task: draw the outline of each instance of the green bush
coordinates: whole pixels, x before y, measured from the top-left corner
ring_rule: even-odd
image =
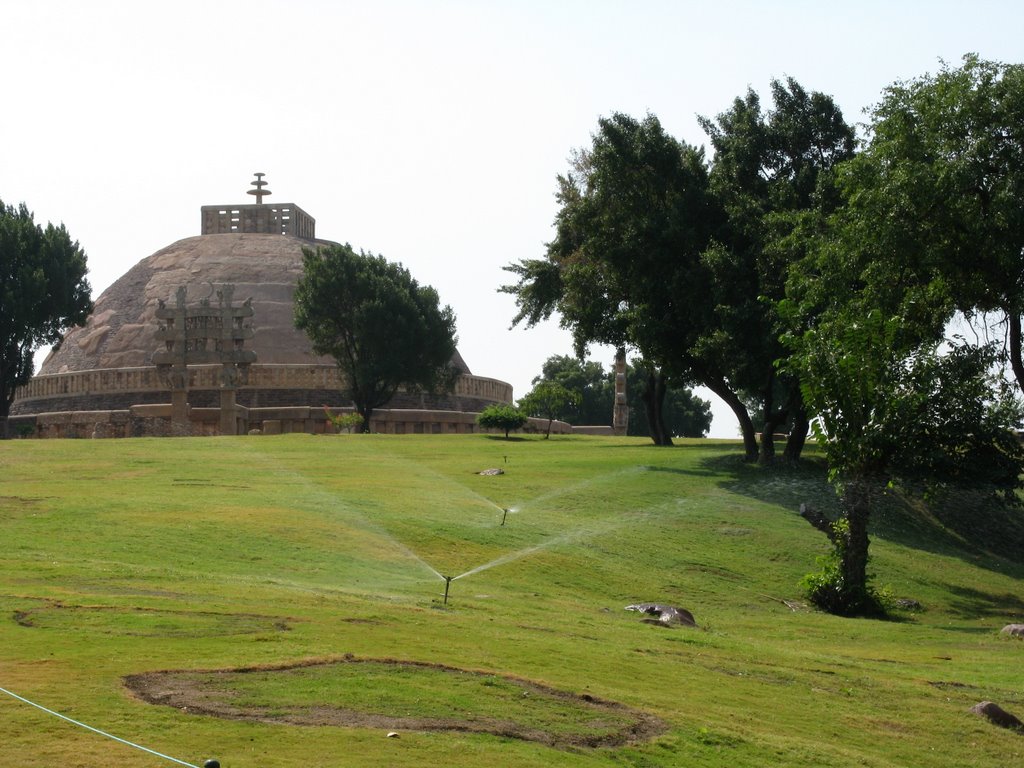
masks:
[[[510,404],[496,404],[486,407],[477,417],[477,424],[486,429],[492,429],[503,430],[507,440],[510,430],[520,428],[526,424],[528,419],[524,413]]]

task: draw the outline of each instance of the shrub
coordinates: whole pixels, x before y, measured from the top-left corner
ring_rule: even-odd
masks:
[[[477,424],[486,429],[504,430],[506,440],[508,439],[510,430],[520,428],[527,423],[527,416],[518,409],[509,404],[497,404],[486,407],[477,417]]]

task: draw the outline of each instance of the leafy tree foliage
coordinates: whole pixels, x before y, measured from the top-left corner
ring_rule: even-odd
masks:
[[[598,425],[611,423],[614,400],[614,387],[610,386],[608,376],[601,363],[590,360],[585,361],[571,355],[557,355],[549,357],[543,364],[541,374],[531,381],[535,386],[543,382],[554,382],[577,395],[560,410],[554,418],[575,425]]]
[[[554,419],[567,408],[572,407],[577,402],[579,397],[577,393],[569,390],[557,382],[542,380],[525,396],[519,402],[520,409],[528,415],[548,419],[545,439],[549,439],[552,424]]]
[[[1024,313],[1024,175],[1024,64],[1003,65],[968,55],[957,69],[944,64],[938,73],[891,85],[871,113],[870,143],[845,172],[846,197],[857,211],[862,288],[877,295],[880,302],[901,307],[901,313],[940,335],[954,308],[967,313],[996,311],[1004,317],[1008,357],[1019,386],[1024,386],[1024,365],[1021,358],[1021,318]]]
[[[959,489],[973,487],[998,496],[1006,503],[1018,504],[1024,449],[1011,429],[1021,419],[1020,407],[990,372],[994,356],[992,348],[960,344],[940,355],[931,343],[908,344],[907,330],[901,319],[877,310],[863,311],[853,303],[791,342],[796,350],[790,364],[799,365],[805,400],[817,415],[813,426],[840,494],[841,518],[827,526],[808,518],[829,535],[835,550],[823,573],[809,579],[811,599],[828,611],[849,615],[872,613],[880,610],[867,576],[869,514],[881,495],[895,483],[922,484],[933,491],[954,483]]]
[[[507,440],[511,430],[520,428],[528,422],[528,416],[511,404],[493,404],[485,408],[477,417],[477,423],[483,428],[503,430]]]
[[[520,311],[513,321],[534,324],[558,309],[562,324],[573,332],[578,354],[592,341],[634,348],[651,371],[642,389],[652,436],[657,444],[671,444],[661,411],[668,380],[688,380],[706,385],[726,402],[738,418],[748,459],[757,459],[759,449],[745,399],[758,402],[765,425],[759,456],[769,462],[775,454],[771,434],[785,424],[793,429],[786,455],[798,458],[807,432],[807,417],[793,373],[781,373],[775,362],[787,352],[777,339],[782,330],[774,305],[784,294],[786,267],[795,256],[783,243],[795,224],[789,217],[832,201],[830,182],[832,167],[853,152],[853,134],[829,96],[808,93],[793,80],[772,82],[775,109],[764,113],[753,90],[714,120],[702,119],[716,152],[710,172],[702,151],[675,141],[650,114],[641,122],[620,113],[600,120],[590,148],[576,154],[570,173],[559,177],[557,232],[544,260],[525,260],[505,268],[520,280],[501,289],[516,296]]]
[[[667,135],[653,115],[639,121],[623,114],[601,119],[590,149],[578,153],[568,174],[558,177],[560,210],[556,219],[556,238],[548,244],[546,260],[525,260],[507,267],[520,281],[500,289],[516,296],[520,311],[513,322],[526,321],[528,327],[559,311],[562,325],[572,331],[579,357],[590,342],[632,347],[668,374],[689,367],[691,329],[697,328],[709,309],[706,288],[701,282],[700,254],[707,247],[719,215],[709,194],[706,165],[701,150],[683,145]]]
[[[451,362],[456,350],[455,318],[450,306],[441,307],[435,289],[419,285],[404,267],[368,253],[357,253],[349,245],[303,250],[304,271],[295,289],[295,325],[307,333],[317,354],[333,355],[347,382],[346,393],[363,419],[362,432],[369,431],[371,412],[389,401],[402,385],[434,391],[450,389],[458,375]]]
[[[8,418],[16,389],[28,382],[33,372],[33,354],[41,345],[59,342],[64,329],[84,322],[92,310],[86,256],[77,242],[73,242],[64,227],[47,224],[45,229],[34,223],[33,216],[23,204],[16,208],[0,202],[0,438],[8,437]]]
[[[784,329],[775,305],[785,294],[785,282],[790,263],[801,255],[790,247],[789,236],[797,222],[811,211],[820,216],[833,208],[837,199],[832,182],[834,168],[853,154],[854,134],[830,96],[817,92],[807,92],[794,78],[771,81],[773,108],[764,112],[758,94],[751,90],[715,119],[700,119],[716,152],[710,178],[712,188],[725,210],[727,222],[719,236],[720,241],[705,254],[704,263],[710,274],[708,284],[713,294],[713,319],[696,342],[702,359],[714,360],[743,403],[757,404],[756,420],[761,426],[760,460],[769,463],[774,455],[773,433],[787,429],[791,434],[784,454],[791,459],[799,458],[807,434],[808,416],[795,375],[776,363],[788,353],[778,338]],[[727,398],[739,421],[749,455],[758,449],[754,441],[754,422],[742,404]]]

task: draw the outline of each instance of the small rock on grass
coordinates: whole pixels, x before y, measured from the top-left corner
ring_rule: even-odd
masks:
[[[1011,624],[1006,626],[1001,630],[1001,634],[1024,638],[1024,624]]]
[[[395,732],[388,732],[387,734],[387,738],[399,738],[399,733]]]
[[[983,701],[971,707],[971,711],[986,718],[995,725],[1005,728],[1019,730],[1024,730],[1024,724],[1015,716],[1004,710],[998,705],[989,701]]]

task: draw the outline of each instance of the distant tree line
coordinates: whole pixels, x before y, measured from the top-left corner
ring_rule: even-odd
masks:
[[[572,395],[554,410],[554,418],[572,425],[612,425],[615,385],[614,369],[606,371],[601,363],[591,360],[584,360],[568,355],[556,355],[548,358],[543,365],[541,374],[533,379],[534,390],[520,402],[531,411],[532,393],[550,384],[557,384]],[[710,403],[695,396],[688,387],[669,385],[665,397],[663,413],[665,427],[672,437],[705,437],[709,431],[712,419]],[[627,401],[631,410],[627,435],[651,437],[651,430],[643,400],[648,372],[640,366],[630,364],[627,368]]]

